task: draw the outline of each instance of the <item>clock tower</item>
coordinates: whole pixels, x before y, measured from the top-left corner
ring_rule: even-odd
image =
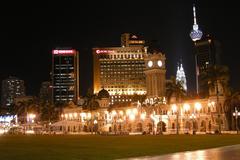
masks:
[[[147,98],[150,99],[161,98],[165,97],[166,79],[165,57],[165,55],[160,52],[155,52],[152,54],[146,54],[144,58],[145,62],[145,68],[144,72],[146,76],[146,80]]]

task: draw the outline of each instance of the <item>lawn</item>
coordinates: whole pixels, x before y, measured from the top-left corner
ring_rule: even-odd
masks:
[[[240,135],[187,135],[151,136],[110,136],[88,135],[81,136],[77,135],[39,135],[40,136],[32,135],[21,136],[7,135],[2,135],[0,138],[0,159],[3,160],[86,160],[95,159],[99,160],[104,159],[104,160],[131,157],[141,156],[158,155],[175,152],[208,148],[223,146],[227,145],[240,144]]]

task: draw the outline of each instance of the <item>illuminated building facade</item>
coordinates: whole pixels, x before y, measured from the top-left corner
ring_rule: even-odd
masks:
[[[2,88],[1,101],[2,107],[7,109],[8,108],[13,104],[14,104],[14,100],[16,97],[20,97],[25,96],[25,90],[24,81],[19,79],[20,78],[10,76],[10,77],[2,81]]]
[[[53,85],[52,99],[54,104],[60,104],[65,103],[71,101],[75,103],[76,103],[79,96],[79,55],[78,51],[72,49],[68,50],[66,50],[56,49],[52,51],[52,87]]]
[[[131,101],[134,95],[146,95],[146,85],[144,71],[145,65],[144,60],[144,56],[147,52],[147,48],[144,45],[144,41],[137,38],[137,36],[126,33],[121,36],[122,47],[93,48],[93,74],[94,80],[93,84],[94,88],[94,93],[97,94],[102,88],[106,89],[109,93],[111,98],[111,103],[120,102],[127,102]]]

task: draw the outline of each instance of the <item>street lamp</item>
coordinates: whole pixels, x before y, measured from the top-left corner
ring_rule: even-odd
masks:
[[[235,116],[236,123],[236,127],[237,133],[237,135],[239,131],[238,124],[238,116],[240,116],[240,111],[239,113],[236,107],[235,108],[235,113],[234,111],[233,116]]]
[[[196,117],[194,113],[193,112],[191,116],[190,114],[190,119],[192,119],[192,133],[195,134],[194,123],[194,119],[195,121]]]
[[[95,119],[93,123],[94,123],[94,127],[95,133],[96,134],[98,129],[97,124],[98,123],[96,119]]]
[[[186,114],[187,114],[187,122],[188,122],[189,110],[190,110],[190,105],[188,103],[185,103],[183,104],[183,108]],[[189,125],[188,124],[187,133],[188,133],[189,130]],[[189,123],[188,123],[189,124]]]
[[[176,124],[177,122],[176,127],[176,134],[179,134],[178,121],[178,115],[179,117],[178,113],[179,114],[177,107],[177,106],[178,105],[174,104],[173,103],[172,108],[173,113],[176,113]]]

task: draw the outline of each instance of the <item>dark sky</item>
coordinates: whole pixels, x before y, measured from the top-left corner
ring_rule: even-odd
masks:
[[[182,57],[187,78],[188,88],[193,91],[195,87],[194,63],[193,48],[189,33],[192,28],[193,21],[192,16],[192,0],[177,1],[157,1],[134,1],[136,2],[114,1],[108,2],[106,1],[94,2],[86,4],[76,3],[36,4],[27,4],[31,6],[25,6],[21,4],[13,6],[6,6],[5,10],[2,10],[0,16],[1,61],[0,66],[0,80],[6,78],[10,75],[16,76],[25,81],[28,95],[37,95],[41,82],[50,79],[49,73],[51,68],[51,50],[57,47],[73,47],[80,51],[80,87],[81,95],[84,95],[88,87],[92,86],[92,61],[91,48],[98,46],[116,46],[120,45],[120,35],[125,32],[133,33],[142,36],[147,41],[157,41],[157,45],[162,52],[166,54],[167,62],[167,78],[176,74],[176,68],[177,62]],[[222,46],[223,54],[221,58],[223,63],[229,66],[231,74],[231,87],[238,89],[240,85],[240,65],[238,57],[239,51],[239,42],[238,38],[240,38],[238,5],[227,2],[200,0],[197,3],[197,14],[199,26],[203,30],[204,34],[209,33],[221,42]]]

